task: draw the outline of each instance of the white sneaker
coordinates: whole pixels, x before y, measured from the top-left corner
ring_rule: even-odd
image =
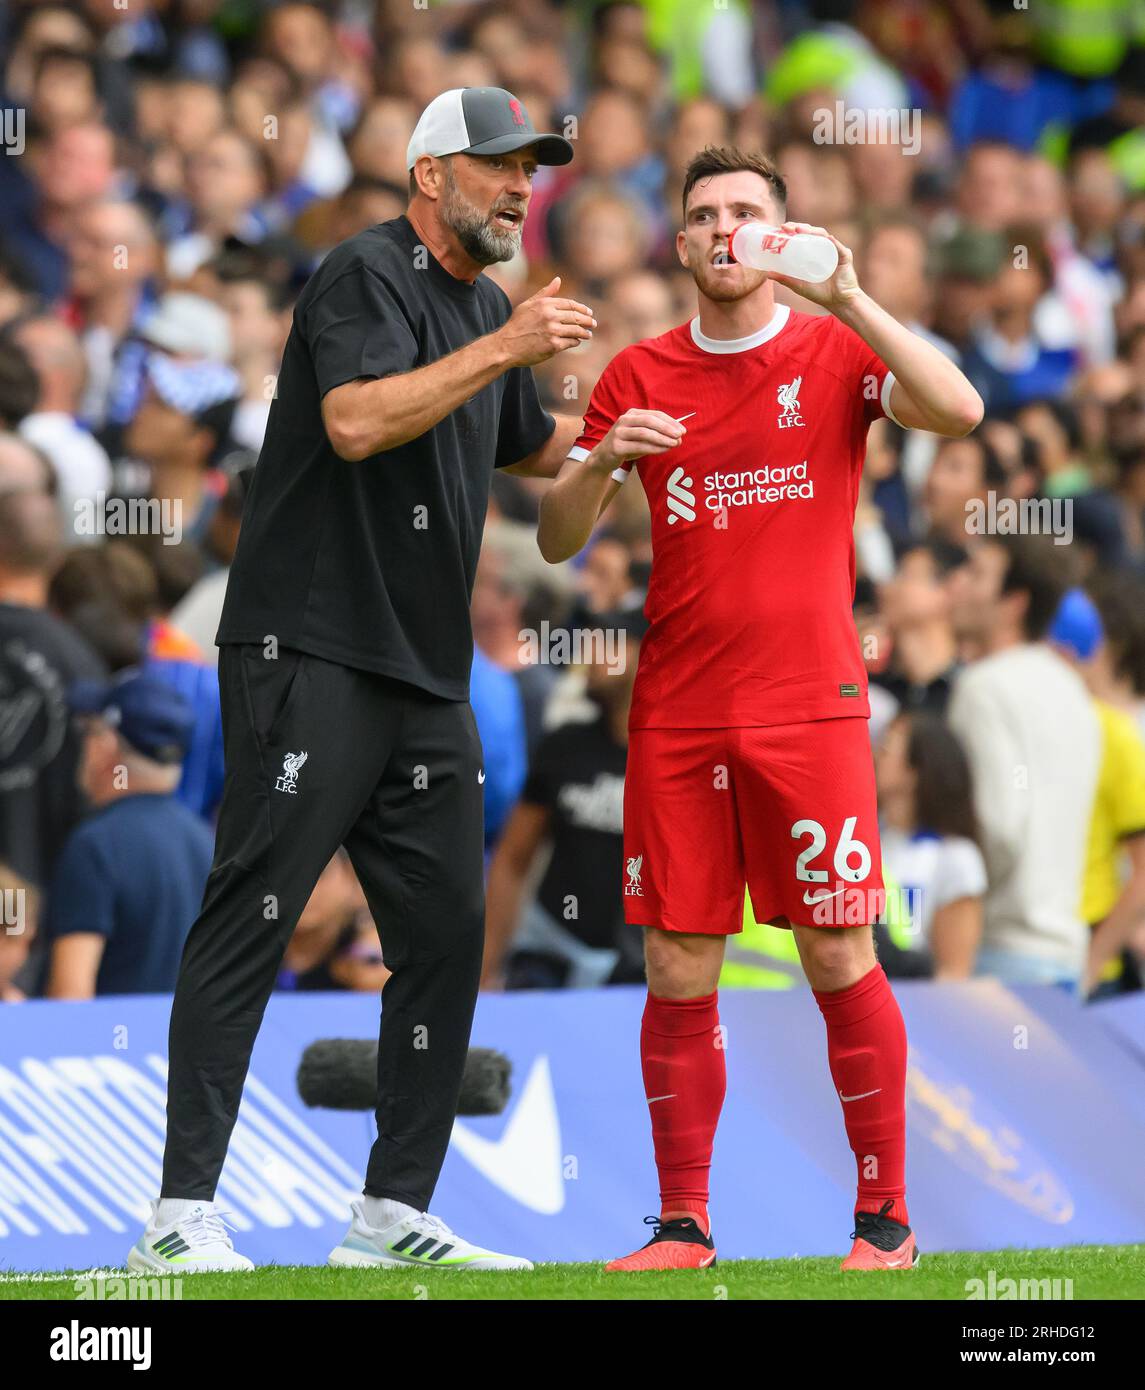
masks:
[[[374,1266],[412,1266],[461,1268],[481,1270],[506,1269],[530,1270],[534,1265],[527,1259],[492,1252],[470,1244],[457,1235],[443,1222],[427,1213],[419,1213],[409,1207],[409,1214],[383,1229],[375,1229],[368,1224],[361,1202],[352,1202],[353,1219],[343,1242],[331,1252],[328,1262],[331,1266],[353,1267]]]
[[[128,1254],[127,1268],[138,1273],[156,1273],[173,1274],[254,1270],[253,1261],[235,1252],[229,1231],[235,1229],[210,1201],[198,1204],[179,1220],[156,1226],[157,1202],[151,1202],[152,1213],[144,1233]]]

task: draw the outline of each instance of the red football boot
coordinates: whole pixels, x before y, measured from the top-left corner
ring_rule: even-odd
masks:
[[[856,1228],[852,1233],[854,1242],[851,1252],[841,1263],[841,1270],[911,1270],[919,1264],[920,1254],[911,1228],[886,1216],[894,1202],[887,1201],[878,1213],[859,1212],[855,1217]]]
[[[716,1251],[711,1237],[703,1234],[695,1219],[688,1217],[677,1217],[667,1221],[651,1216],[645,1218],[645,1223],[654,1226],[654,1235],[648,1243],[628,1256],[611,1261],[605,1265],[606,1272],[639,1272],[653,1270],[688,1269],[702,1269],[714,1266],[716,1259]]]

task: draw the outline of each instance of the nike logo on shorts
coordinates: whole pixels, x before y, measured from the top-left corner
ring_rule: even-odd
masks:
[[[804,892],[803,897],[804,905],[813,906],[817,903],[828,900],[846,891],[845,887],[830,893],[822,893],[815,896],[811,896],[809,890]]]

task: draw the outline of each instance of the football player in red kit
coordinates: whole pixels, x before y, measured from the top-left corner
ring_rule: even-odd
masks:
[[[622,1270],[705,1267],[716,1257],[707,1211],[710,1156],[726,1084],[716,997],[725,937],[741,929],[745,882],[759,919],[789,926],[826,1026],[829,1065],[859,1175],[852,1248],[843,1269],[911,1268],[917,1260],[904,1183],[906,1035],[900,1009],[874,953],[872,923],[883,903],[865,670],[851,613],[855,579],[853,522],[868,425],[880,416],[946,436],[964,436],[982,419],[982,401],[958,368],[930,343],[900,324],[862,292],[849,250],[833,238],[840,260],[832,278],[817,285],[728,262],[728,242],[738,225],[752,221],[828,237],[824,229],[786,222],[786,186],[770,161],[758,155],[708,147],[686,169],[677,253],[698,286],[698,315],[685,325],[628,347],[609,363],[592,395],[581,435],[542,505],[538,541],[545,558],[556,563],[579,550],[634,467],[652,509],[653,564],[646,609],[651,628],[643,641],[631,712],[624,815],[626,921],[644,928],[648,991],[639,1045],[662,1198],[653,1241],[607,1267]],[[775,303],[773,279],[829,312],[811,316]]]

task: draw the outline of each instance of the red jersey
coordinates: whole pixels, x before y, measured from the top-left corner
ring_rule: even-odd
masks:
[[[698,319],[624,349],[608,364],[593,393],[572,457],[584,458],[628,408],[657,409],[682,420],[688,433],[673,450],[634,460],[652,512],[653,565],[645,611],[651,627],[643,641],[630,721],[631,728],[694,728],[786,724],[851,715],[868,716],[867,680],[852,612],[855,578],[853,523],[869,423],[887,413],[893,375],[863,340],[832,316],[811,316],[778,305],[769,325],[746,339],[715,341],[700,333]],[[631,463],[613,473],[623,480]]]

